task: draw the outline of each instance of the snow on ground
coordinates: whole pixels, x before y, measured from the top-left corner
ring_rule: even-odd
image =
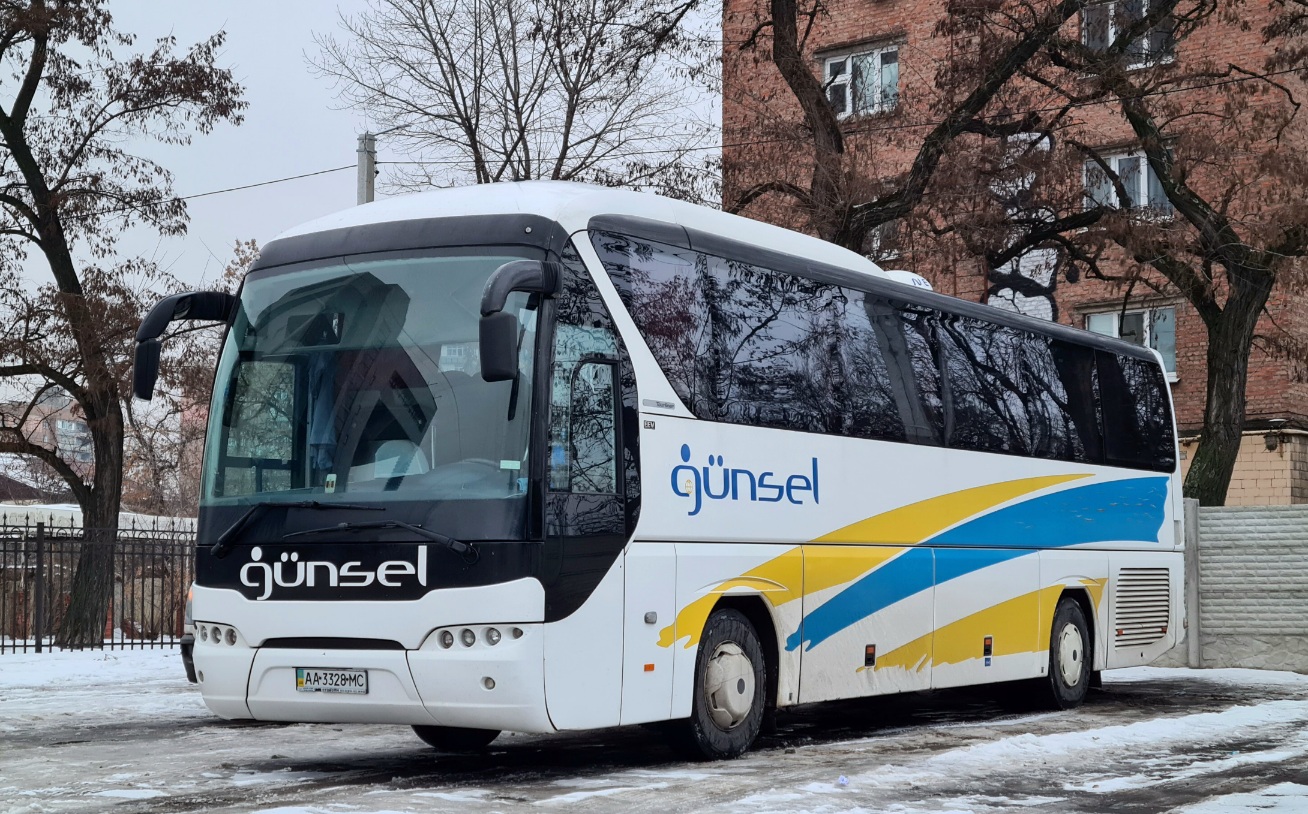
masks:
[[[30,814],[78,811],[147,812],[226,811],[271,814],[387,814],[391,812],[620,811],[626,814],[709,811],[721,814],[973,814],[1125,811],[1182,814],[1308,814],[1308,676],[1281,672],[1140,668],[1105,673],[1105,691],[1074,712],[1015,714],[965,698],[934,702],[916,695],[852,705],[805,708],[783,717],[782,730],[739,761],[685,764],[645,730],[631,729],[547,737],[505,735],[484,756],[443,756],[423,747],[404,727],[228,724],[213,718],[184,676],[177,650],[0,654],[0,812]]]
[[[31,726],[36,722],[61,717],[82,725],[99,725],[126,718],[166,716],[172,718],[209,716],[198,693],[186,681],[178,649],[157,650],[81,651],[42,653],[0,654],[0,735]]]

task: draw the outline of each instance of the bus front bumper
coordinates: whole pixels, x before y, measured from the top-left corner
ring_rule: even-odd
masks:
[[[449,647],[442,645],[441,630],[433,631],[417,650],[327,649],[248,647],[236,633],[237,643],[197,641],[194,653],[195,667],[206,705],[222,718],[272,721],[430,725],[536,732],[554,732],[546,711],[544,691],[543,628],[538,624],[468,626],[476,637],[472,645],[463,644],[462,628],[449,628],[456,640]],[[367,671],[367,692],[306,692],[297,687],[297,669]],[[487,631],[492,627],[502,631],[494,645],[488,641]]]

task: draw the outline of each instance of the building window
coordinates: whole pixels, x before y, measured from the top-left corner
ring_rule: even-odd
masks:
[[[1116,0],[1112,2],[1101,2],[1086,7],[1081,13],[1081,31],[1084,44],[1095,51],[1106,51],[1119,35],[1146,16],[1155,0]],[[1138,68],[1173,60],[1175,42],[1174,33],[1175,21],[1169,16],[1158,24],[1130,43],[1125,50],[1128,68]]]
[[[825,83],[830,104],[839,118],[888,111],[896,107],[898,99],[899,68],[897,45],[865,52],[825,58]]]
[[[1086,314],[1085,327],[1093,332],[1122,339],[1132,343],[1157,350],[1162,357],[1169,380],[1176,381],[1176,334],[1175,307],[1167,307],[1124,311],[1119,310]]]
[[[1158,179],[1143,153],[1139,151],[1125,151],[1101,155],[1103,160],[1121,182],[1126,194],[1126,200],[1120,200],[1114,185],[1114,180],[1096,160],[1086,160],[1084,166],[1084,179],[1086,194],[1085,204],[1087,209],[1099,206],[1138,210],[1146,210],[1159,216],[1171,216],[1173,208]]]

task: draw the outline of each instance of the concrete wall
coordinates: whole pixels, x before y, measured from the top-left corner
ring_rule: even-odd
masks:
[[[1187,500],[1186,641],[1166,656],[1162,664],[1202,667],[1244,667],[1308,672],[1308,506],[1216,507],[1199,509]]]

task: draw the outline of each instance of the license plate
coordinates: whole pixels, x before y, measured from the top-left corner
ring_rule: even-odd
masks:
[[[300,692],[319,692],[364,694],[368,692],[367,670],[324,668],[295,668],[296,676],[296,690]]]

